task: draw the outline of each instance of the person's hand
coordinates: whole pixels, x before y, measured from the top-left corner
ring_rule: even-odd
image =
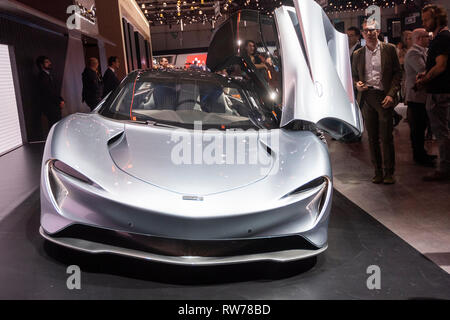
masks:
[[[413,89],[415,88],[416,91],[421,90],[425,87],[425,83],[424,83],[423,79],[418,79],[420,80],[417,80]]]
[[[65,101],[61,101],[60,103],[60,107],[61,109],[64,108],[65,104]]]
[[[368,90],[368,88],[362,81],[358,81],[356,84],[356,87],[359,92],[363,92]]]
[[[420,81],[426,74],[426,72],[420,72],[422,73],[418,73],[416,77],[416,82]]]
[[[417,74],[416,78],[415,87],[418,90],[420,90],[424,88],[425,84],[425,78],[426,72],[422,72],[422,73]]]
[[[386,109],[387,108],[391,108],[389,107],[393,106],[394,99],[390,96],[386,96],[384,100],[383,99],[381,106],[382,104],[382,107]]]

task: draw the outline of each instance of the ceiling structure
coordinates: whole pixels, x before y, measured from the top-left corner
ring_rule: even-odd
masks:
[[[136,0],[149,21],[151,25],[168,25],[202,23],[210,23],[213,25],[221,15],[229,14],[241,9],[250,9],[259,10],[270,15],[274,9],[282,5],[293,5],[293,0]],[[416,0],[315,0],[319,3],[323,5],[326,12],[337,12],[362,10],[373,4],[383,7],[391,7],[398,5],[415,6]]]

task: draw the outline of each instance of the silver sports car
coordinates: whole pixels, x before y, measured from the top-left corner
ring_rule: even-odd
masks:
[[[128,256],[173,264],[194,265],[217,265],[267,260],[285,262],[311,257],[327,249],[327,229],[332,200],[332,174],[324,132],[337,139],[348,140],[360,136],[362,129],[361,115],[354,98],[346,36],[336,31],[319,5],[312,0],[295,1],[295,8],[283,6],[277,9],[272,17],[252,11],[240,11],[218,28],[211,42],[207,64],[210,72],[191,70],[184,71],[170,70],[137,71],[132,73],[90,114],[77,114],[67,117],[52,128],[47,141],[43,160],[41,182],[41,236],[63,246],[91,253],[104,253]]]

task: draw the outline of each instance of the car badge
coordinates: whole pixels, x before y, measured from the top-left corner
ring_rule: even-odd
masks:
[[[190,201],[203,201],[204,199],[203,197],[195,196],[183,196],[183,200]]]

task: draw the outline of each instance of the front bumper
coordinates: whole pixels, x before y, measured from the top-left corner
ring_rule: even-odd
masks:
[[[259,239],[235,241],[189,241],[159,238],[100,229],[79,225],[75,225],[55,235],[50,235],[40,228],[40,234],[49,241],[64,247],[92,254],[110,254],[170,264],[179,265],[209,266],[268,261],[281,263],[290,262],[315,256],[327,250],[327,245],[321,248],[315,247],[303,238],[299,236],[283,237],[268,239]]]

